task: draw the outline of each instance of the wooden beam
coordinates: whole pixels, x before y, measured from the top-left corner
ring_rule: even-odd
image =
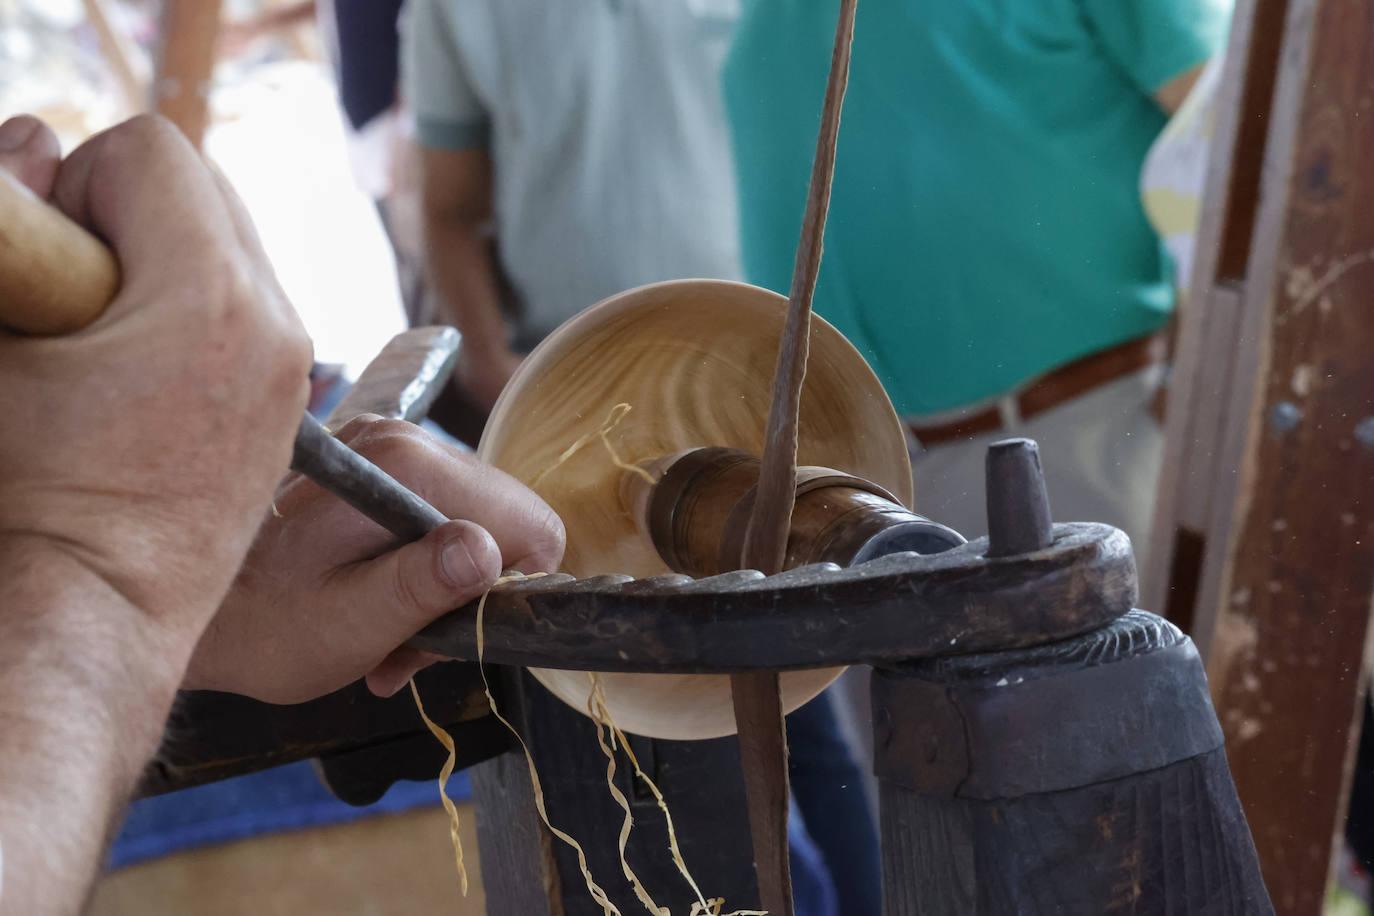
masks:
[[[1374,139],[1374,21],[1369,4],[1332,0],[1251,0],[1239,6],[1218,119],[1217,148],[1201,233],[1197,276],[1184,322],[1165,471],[1154,545],[1164,547],[1146,576],[1146,600],[1187,623],[1205,654],[1234,776],[1278,912],[1319,912],[1343,822],[1363,684],[1362,663],[1374,586],[1374,276],[1374,175],[1366,167]]]
[[[164,0],[154,82],[154,109],[177,125],[194,145],[199,148],[209,121],[209,97],[216,58],[216,47],[220,28],[222,0]]]
[[[1180,309],[1178,342],[1170,377],[1165,451],[1147,567],[1141,575],[1141,606],[1159,611],[1192,635],[1205,659],[1211,621],[1196,619],[1198,578],[1217,481],[1237,465],[1238,455],[1222,453],[1220,438],[1233,400],[1232,387],[1254,377],[1237,370],[1237,338],[1249,241],[1260,197],[1260,180],[1288,0],[1239,0],[1234,14],[1231,35],[1215,108],[1215,123],[1198,234],[1194,273],[1187,306]]]

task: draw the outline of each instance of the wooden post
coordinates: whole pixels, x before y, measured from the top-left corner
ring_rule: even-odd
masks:
[[[1230,774],[1199,658],[1188,638],[1152,613],[1133,611],[1105,628],[1071,640],[1035,648],[938,659],[876,670],[873,687],[876,763],[882,794],[884,916],[1084,913],[1200,913],[1257,916],[1272,912]]]
[[[1218,95],[1191,288],[1186,306],[1180,310],[1178,341],[1170,376],[1164,457],[1147,568],[1141,571],[1141,606],[1158,610],[1192,636],[1205,660],[1211,636],[1210,614],[1198,620],[1198,585],[1212,511],[1225,497],[1215,489],[1226,485],[1239,457],[1221,450],[1234,385],[1254,378],[1254,347],[1237,346],[1245,275],[1260,190],[1260,183],[1288,0],[1238,0]]]
[[[209,120],[209,97],[216,58],[216,47],[220,26],[222,0],[164,0],[153,87],[155,110],[175,123],[196,147],[200,148]]]
[[[1204,653],[1235,776],[1275,904],[1281,912],[1308,913],[1320,910],[1344,813],[1363,686],[1361,673],[1374,581],[1374,181],[1368,160],[1374,141],[1374,14],[1369,4],[1330,0],[1250,0],[1239,7],[1218,120],[1218,139],[1189,313],[1184,318],[1154,546],[1144,594],[1190,628]]]
[[[518,747],[469,769],[483,882],[488,904],[488,916],[562,916],[563,889],[552,845],[558,840],[544,827],[537,813],[527,760]],[[523,693],[522,682],[533,680],[518,669],[488,668],[488,676],[499,678],[496,695],[506,715],[519,731],[528,728],[517,704]]]

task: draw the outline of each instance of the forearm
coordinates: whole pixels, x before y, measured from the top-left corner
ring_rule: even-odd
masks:
[[[154,624],[98,576],[52,548],[14,550],[0,544],[0,845],[4,871],[0,883],[0,913],[40,916],[78,912],[96,872],[115,817],[127,799],[146,760],[153,754],[191,647],[186,638]]]
[[[311,343],[270,270],[243,206],[169,121],[146,116],[101,132],[61,160],[56,135],[34,118],[1,122],[0,170],[19,177],[33,193],[24,206],[58,208],[45,216],[78,238],[84,227],[108,245],[118,264],[119,289],[98,321],[62,338],[0,333],[0,390],[8,394],[6,424],[0,431],[0,846],[3,850],[0,914],[71,914],[81,906],[116,813],[153,750],[195,644],[229,587],[286,465],[308,391]]]
[[[425,215],[425,237],[427,261],[436,291],[447,314],[462,334],[464,347],[470,352],[504,350],[508,345],[508,332],[501,308],[497,283],[488,243],[480,231],[478,223],[464,214],[427,207]]]
[[[1156,103],[1165,114],[1171,116],[1177,112],[1193,88],[1206,66],[1206,61],[1192,67],[1168,81],[1152,94]]]

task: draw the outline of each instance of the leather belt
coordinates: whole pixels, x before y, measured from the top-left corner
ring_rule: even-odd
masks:
[[[1021,419],[1029,419],[1101,386],[1165,360],[1168,354],[1170,335],[1167,329],[1086,356],[1048,372],[1011,396]],[[972,414],[942,423],[928,424],[908,423],[909,428],[920,444],[926,447],[1003,429],[1003,411],[995,404]]]

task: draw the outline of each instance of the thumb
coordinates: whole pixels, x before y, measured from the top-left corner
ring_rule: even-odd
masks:
[[[350,613],[349,630],[360,643],[370,645],[376,659],[384,656],[438,616],[483,595],[501,574],[501,553],[493,538],[483,527],[468,521],[451,521],[422,538],[353,568],[343,586],[355,599],[349,602]]]
[[[60,162],[60,145],[55,134],[45,123],[31,116],[21,115],[0,123],[0,169],[7,171],[40,198],[48,198]]]

